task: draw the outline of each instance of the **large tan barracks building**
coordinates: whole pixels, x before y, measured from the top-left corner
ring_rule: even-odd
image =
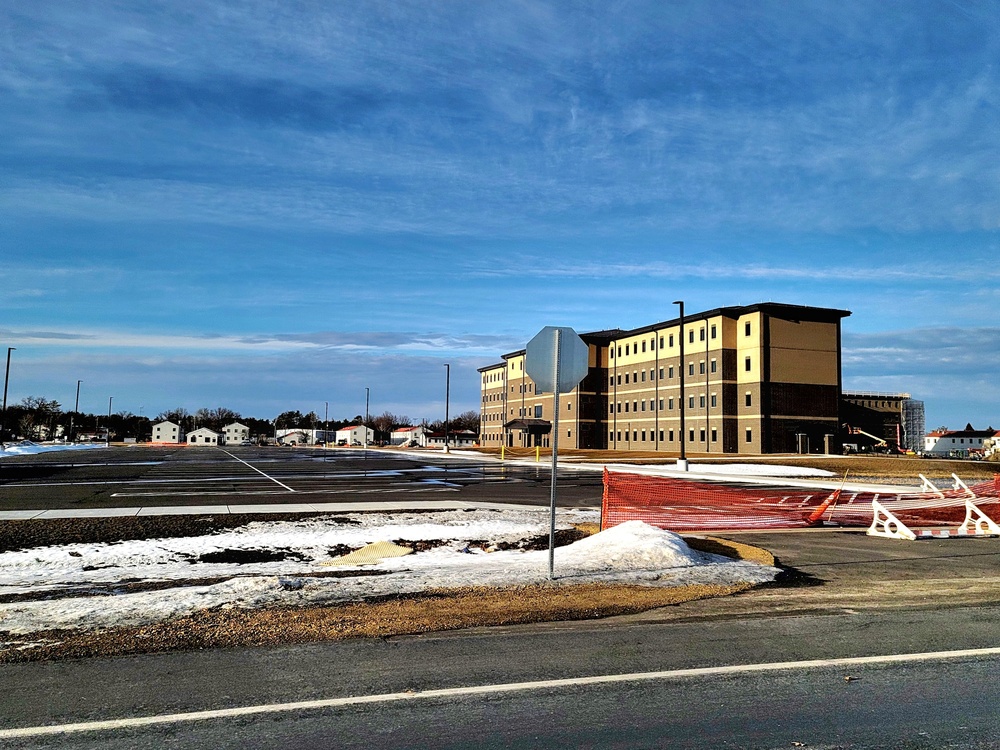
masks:
[[[679,318],[628,331],[614,330],[581,334],[590,349],[589,374],[574,391],[560,395],[560,447],[679,452],[683,439],[688,453],[737,453],[833,452],[838,433],[841,386],[841,321],[850,311],[773,303],[741,307],[726,307],[684,316],[683,330]],[[525,350],[504,354],[502,362],[480,369],[482,402],[480,439],[483,446],[550,446],[553,395],[538,393],[524,370]]]

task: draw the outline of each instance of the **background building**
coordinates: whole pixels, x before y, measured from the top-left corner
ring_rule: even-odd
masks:
[[[924,449],[925,420],[923,402],[911,398],[909,393],[845,392],[842,396],[841,416],[845,434],[843,438],[845,449],[861,452],[868,450],[891,452],[909,451],[918,452]]]
[[[677,318],[630,331],[612,330],[580,335],[590,348],[590,371],[582,383],[569,394],[560,394],[560,445],[566,447],[679,452],[682,439],[688,451],[703,453],[839,452],[841,375],[841,322],[849,311],[772,303],[741,307],[727,307],[686,315],[682,326]],[[484,446],[549,446],[552,417],[552,394],[539,394],[524,370],[524,350],[503,355],[502,362],[480,369],[482,425],[479,438]],[[681,429],[682,403],[684,415],[683,435]]]

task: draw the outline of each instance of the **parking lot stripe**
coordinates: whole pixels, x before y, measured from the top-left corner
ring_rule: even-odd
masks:
[[[222,451],[241,463],[282,487],[291,492],[296,492],[296,491],[248,463],[242,459],[227,451]]]

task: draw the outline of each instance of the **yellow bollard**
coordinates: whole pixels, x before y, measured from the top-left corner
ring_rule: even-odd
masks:
[[[501,461],[505,461],[505,447],[503,444],[501,447]]]
[[[536,462],[539,462],[540,458],[540,446],[536,444]]]

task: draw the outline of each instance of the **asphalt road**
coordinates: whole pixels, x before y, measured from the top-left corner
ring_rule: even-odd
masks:
[[[921,657],[903,663],[795,664],[804,660],[857,658],[994,647],[1000,640],[1000,609],[993,607],[943,609],[650,624],[625,618],[610,621],[499,628],[387,640],[0,666],[0,694],[4,695],[3,729],[269,705],[264,713],[191,721],[182,716],[158,724],[20,738],[0,736],[4,748],[433,748],[499,747],[682,748],[728,747],[789,748],[796,742],[809,747],[1000,748],[1000,685],[995,678],[1000,661],[997,654]],[[665,674],[605,683],[544,684],[470,695],[458,689],[536,681],[656,672]],[[306,707],[285,704],[339,698],[345,705]],[[675,670],[732,668],[712,673],[676,674]],[[746,668],[779,663],[782,668]]]
[[[532,465],[419,452],[407,454],[374,450],[239,447],[213,448],[164,447],[145,445],[7,458],[0,462],[0,511],[69,508],[146,507],[221,504],[322,503],[367,500],[383,501],[432,499],[548,505],[550,489],[549,463]],[[561,467],[559,477],[560,505],[599,507],[602,493],[601,472]]]

